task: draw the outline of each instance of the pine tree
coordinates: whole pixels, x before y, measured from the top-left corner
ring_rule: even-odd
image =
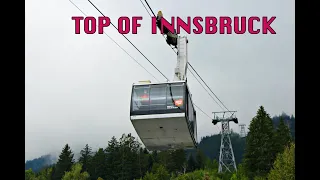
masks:
[[[154,164],[159,162],[158,159],[158,155],[157,151],[153,151],[151,152],[153,153],[149,154],[148,161],[148,171],[151,172],[153,165]]]
[[[242,164],[239,164],[237,167],[237,172],[233,172],[235,173],[233,174],[231,180],[248,180],[248,176],[247,178],[246,175],[245,170]]]
[[[272,120],[269,115],[264,109],[261,105],[257,113],[257,114],[252,120],[249,127],[249,132],[246,138],[246,147],[244,157],[244,165],[250,179],[257,176],[264,176],[268,173],[272,166],[275,156],[274,130]]]
[[[52,165],[52,168],[51,179],[54,180],[55,173],[56,171],[56,164]]]
[[[275,134],[276,152],[278,153],[282,153],[284,150],[285,146],[289,145],[292,139],[291,137],[291,133],[289,127],[285,124],[283,116],[280,116],[280,121]]]
[[[156,174],[147,172],[145,176],[144,175],[143,180],[158,180]]]
[[[107,170],[106,168],[107,174],[107,178],[104,179],[118,179],[118,174],[120,174],[120,169],[119,171],[118,167],[120,163],[119,152],[119,143],[115,137],[113,136],[109,142],[108,141],[108,146],[105,150],[107,155]]]
[[[87,171],[88,173],[88,168],[90,165],[90,164],[92,157],[92,148],[88,146],[90,145],[86,144],[83,150],[80,151],[81,157],[80,155],[79,162],[80,163],[82,164],[82,172],[83,172]]]
[[[206,157],[205,164],[205,170],[211,171],[213,170],[217,172],[218,172],[218,169],[219,165],[217,161],[215,160],[217,159],[211,160],[210,158]]]
[[[89,170],[89,174],[90,174],[92,180],[96,180],[99,177],[106,179],[107,173],[107,157],[103,149],[104,148],[99,148],[97,152],[96,152],[92,158],[91,165]]]
[[[189,156],[187,170],[187,172],[191,172],[195,170],[196,168],[196,163],[192,154]]]
[[[156,173],[156,175],[157,179],[162,180],[168,180],[170,179],[170,175],[166,169],[163,165],[161,165],[157,168]]]
[[[130,135],[128,141],[129,141],[128,145],[129,144],[127,153],[128,157],[128,162],[131,162],[131,167],[129,166],[130,167],[131,175],[131,179],[137,179],[142,177],[141,174],[143,175],[143,172],[146,170],[147,166],[147,157],[145,158],[144,159],[145,155],[142,151],[140,155],[140,153],[139,148],[140,150],[140,144],[136,139],[136,138]]]
[[[296,144],[292,143],[290,145],[285,148],[284,152],[278,154],[278,155],[274,163],[274,165],[268,176],[268,179],[271,180],[294,180],[295,178],[295,145]]]
[[[139,169],[139,177],[141,178],[145,175],[148,170],[148,161],[149,155],[148,151],[145,150],[147,149],[140,148],[139,153],[139,165],[138,163]]]
[[[119,152],[120,153],[119,157],[120,163],[118,167],[120,171],[120,173],[118,179],[122,180],[139,178],[140,177],[139,164],[139,151],[140,145],[131,134],[125,135],[127,134],[123,134],[119,142],[120,147]]]
[[[68,144],[66,144],[64,148],[62,150],[61,154],[59,156],[58,162],[57,162],[53,176],[53,180],[61,180],[61,179],[66,171],[70,171],[72,166],[74,163],[74,158],[73,160],[74,155],[70,148]]]
[[[152,157],[151,157],[153,160],[153,162],[158,163],[159,163],[159,152],[157,151],[152,151],[151,155],[152,153]]]
[[[205,162],[206,158],[203,152],[201,151],[203,150],[198,149],[196,155],[196,169],[204,169],[205,165]]]
[[[213,161],[213,169],[218,169],[219,168],[219,164],[217,160],[215,158]]]
[[[37,179],[40,180],[50,180],[53,178],[51,178],[53,170],[53,168],[51,167],[47,167],[43,169],[38,173]]]
[[[169,169],[170,168],[170,164],[171,158],[170,160],[171,156],[170,158],[170,153],[167,149],[167,151],[160,151],[157,156],[158,158],[158,164],[162,164],[166,169]]]
[[[177,150],[170,151],[169,155],[169,159],[168,168],[167,168],[169,172],[178,172],[183,173],[184,171],[184,166],[187,160],[186,159],[186,154],[184,150],[182,149],[175,149]]]

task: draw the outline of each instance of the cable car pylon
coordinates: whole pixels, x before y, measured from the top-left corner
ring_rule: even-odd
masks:
[[[237,171],[237,169],[234,155],[231,141],[230,136],[230,131],[229,122],[232,121],[238,124],[238,120],[236,116],[234,115],[236,111],[223,111],[221,112],[213,112],[213,118],[212,123],[215,125],[220,122],[221,124],[221,143],[220,147],[219,164],[218,172],[220,173],[228,171],[230,172]],[[232,114],[229,116],[225,116],[228,112]],[[221,114],[223,115],[218,115]]]
[[[247,125],[244,124],[239,124],[240,130],[240,136],[241,138],[245,138],[246,136],[245,126]]]

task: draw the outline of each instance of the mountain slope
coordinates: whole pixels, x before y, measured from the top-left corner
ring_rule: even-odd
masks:
[[[55,163],[56,161],[56,157],[53,156],[49,154],[47,154],[35,159],[26,161],[25,166],[25,168],[26,170],[31,168],[34,172],[38,172],[43,168],[47,166],[49,166]]]

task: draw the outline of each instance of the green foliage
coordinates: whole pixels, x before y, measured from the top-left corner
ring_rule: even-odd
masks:
[[[266,179],[267,175],[270,180],[275,179],[294,179],[294,158],[292,145],[286,149],[283,148],[290,142],[292,142],[289,129],[285,122],[279,117],[277,128],[273,128],[273,124],[271,119],[262,106],[261,106],[252,121],[249,127],[250,132],[246,138],[240,138],[237,133],[232,132],[230,137],[232,141],[235,157],[237,164],[237,172],[231,173],[218,173],[218,162],[220,142],[221,135],[216,135],[202,138],[198,148],[193,150],[185,150],[181,149],[164,151],[153,151],[150,154],[146,148],[142,148],[137,140],[129,134],[124,134],[118,139],[112,137],[105,149],[99,148],[96,152],[92,153],[91,147],[87,144],[80,152],[80,157],[74,165],[73,154],[68,144],[63,149],[59,157],[57,164],[44,168],[40,172],[34,173],[31,169],[25,170],[25,180],[48,180],[89,179],[93,180],[114,179],[124,180],[129,179],[172,180],[176,179],[181,180],[199,180],[203,179],[212,180],[235,180]],[[241,165],[242,153],[245,151],[242,165]],[[277,152],[280,155],[276,156]]]
[[[74,155],[70,148],[68,144],[66,144],[64,148],[63,148],[58,160],[58,162],[57,162],[53,176],[53,180],[61,180],[61,179],[66,171],[70,171],[72,166],[74,163],[74,158],[73,160]]]
[[[119,156],[120,163],[118,167],[120,173],[117,179],[124,179],[122,180],[131,179],[136,179],[141,177],[140,174],[139,152],[140,144],[134,137],[129,134],[127,135],[123,134],[119,142]]]
[[[272,119],[275,126],[276,127],[278,127],[280,123],[280,119],[282,118],[283,119],[285,124],[289,127],[291,134],[292,139],[294,142],[295,136],[295,117],[292,115],[290,116],[284,113],[282,113],[282,114],[278,116],[274,116]]]
[[[268,179],[264,176],[258,176],[254,177],[254,180],[266,180]]]
[[[145,176],[144,175],[143,180],[158,180],[156,175],[151,172],[152,173],[147,172]]]
[[[159,152],[157,155],[158,161],[167,168],[169,167],[170,156],[170,152],[168,151],[161,151],[163,152]]]
[[[107,173],[107,178],[105,179],[117,179],[118,175],[120,172],[118,168],[120,166],[119,153],[119,143],[115,137],[113,136],[109,142],[108,141],[108,146],[105,150],[107,154],[106,167],[107,167],[106,171]]]
[[[106,154],[103,149],[104,148],[99,148],[97,152],[96,152],[92,158],[91,163],[91,165],[89,169],[89,174],[90,174],[92,179],[97,179],[99,177],[106,178],[107,174],[107,159]]]
[[[225,172],[223,173],[217,173],[217,177],[223,180],[230,180],[233,174],[229,172]]]
[[[175,172],[177,174],[181,173],[185,173],[187,168],[186,152],[182,149],[176,149],[178,150],[174,150],[168,151],[167,156],[168,156],[167,160],[167,164],[166,168],[171,172]]]
[[[230,179],[231,180],[238,180],[236,173],[232,174],[232,175]]]
[[[196,163],[192,154],[190,154],[189,157],[187,164],[187,172],[191,172],[195,170],[196,168]]]
[[[35,174],[32,170],[31,167],[29,170],[25,170],[25,180],[33,180],[35,178]]]
[[[142,148],[140,148],[139,153],[138,162],[139,160],[138,164],[139,168],[139,177],[143,177],[149,169],[149,154],[147,150]]]
[[[280,119],[279,124],[276,131],[275,136],[276,149],[276,153],[282,153],[284,150],[285,146],[289,145],[289,144],[292,140],[291,134],[288,125],[286,125],[282,116],[280,116]]]
[[[169,173],[166,169],[164,165],[157,164],[153,164],[155,165],[153,168],[153,172],[147,172],[143,178],[141,179],[146,180],[170,180],[170,176],[171,177]]]
[[[284,151],[283,153],[278,154],[278,155],[274,163],[273,168],[270,172],[268,176],[268,180],[294,180],[295,178],[295,144],[291,142],[290,146],[287,146]]]
[[[50,180],[53,178],[51,178],[53,170],[53,168],[49,167],[42,169],[38,174],[36,178],[38,180]]]
[[[232,175],[231,179],[234,180],[249,180],[249,179],[246,175],[245,169],[244,168],[242,164],[239,164],[237,168],[237,172],[232,174]]]
[[[157,179],[162,180],[168,180],[170,179],[170,175],[163,165],[160,165],[157,169],[156,171],[156,175]]]
[[[157,151],[155,151],[151,152],[151,153],[148,157],[148,171],[151,172],[153,167],[154,162],[155,163],[158,163],[159,162],[158,158],[158,154]]]
[[[218,161],[215,159],[213,161],[213,167],[214,169],[218,169],[219,165]]]
[[[261,105],[256,116],[252,120],[249,127],[249,132],[246,138],[246,147],[244,157],[244,165],[250,179],[256,176],[264,176],[268,173],[272,166],[272,164],[275,158],[275,154],[274,131],[272,120]]]
[[[218,160],[213,159],[215,160],[211,160],[208,158],[206,158],[205,163],[205,169],[211,171],[209,170],[218,171],[218,167],[219,165],[217,161]]]
[[[213,171],[201,170],[196,170],[196,171],[184,174],[179,176],[173,179],[176,180],[198,180],[202,179],[209,180],[216,180],[221,178],[217,177],[217,173]]]
[[[196,158],[196,169],[204,169],[205,165],[206,158],[202,150],[201,149],[197,149]]]
[[[65,174],[62,179],[63,180],[88,180],[90,176],[89,175],[87,172],[81,172],[82,170],[82,165],[81,163],[77,163],[73,165],[71,171],[65,173]]]
[[[87,143],[83,150],[80,151],[80,155],[81,155],[78,161],[78,162],[82,164],[82,172],[87,171],[88,171],[88,166],[89,168],[92,158],[92,148],[90,147],[89,146]]]
[[[198,148],[209,158],[213,160],[214,159],[218,160],[219,158],[220,147],[221,141],[221,135],[219,134],[215,134],[215,135],[203,137],[200,142]],[[241,138],[238,133],[232,133],[230,138],[232,142],[235,159],[236,163],[238,164],[242,162],[245,146],[245,142],[246,142],[245,138]],[[195,150],[194,150],[189,150],[189,152],[191,151],[195,156],[196,152]]]

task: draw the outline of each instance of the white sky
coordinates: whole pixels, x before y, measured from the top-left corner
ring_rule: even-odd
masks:
[[[81,12],[67,0],[26,0],[26,7],[26,114],[26,159],[33,159],[47,153],[59,153],[67,142],[76,153],[87,143],[94,148],[99,147],[106,147],[107,143],[113,135],[118,137],[123,133],[131,133],[137,137],[136,133],[129,119],[130,96],[132,83],[142,80],[155,80],[105,35],[87,35],[83,33],[83,25],[81,35],[75,35],[74,21],[71,16],[82,16]],[[295,103],[294,20],[294,2],[287,0],[280,1],[276,0],[265,1],[245,0],[238,1],[228,0],[204,0],[200,1],[182,0],[164,0],[160,1],[148,0],[155,13],[160,9],[165,17],[178,16],[182,17],[209,16],[270,16],[277,16],[272,25],[277,35],[196,35],[192,34],[188,35],[189,43],[189,61],[215,93],[230,110],[236,110],[239,121],[248,125],[260,105],[263,105],[269,114],[274,115],[283,113],[295,114]],[[176,57],[161,35],[151,35],[151,19],[139,0],[130,1],[92,0],[95,5],[116,24],[119,16],[143,16],[142,25],[138,30],[138,35],[128,34],[127,36],[168,78],[172,79],[176,61]],[[195,103],[210,116],[212,111],[220,111],[221,109],[189,73],[189,84]],[[160,80],[166,80],[111,26],[104,30],[154,75]],[[209,118],[198,111],[198,137],[218,133],[218,128],[213,126]],[[73,0],[87,15],[100,16],[99,12],[93,8],[87,0]],[[232,124],[234,130],[239,132],[239,126]]]

